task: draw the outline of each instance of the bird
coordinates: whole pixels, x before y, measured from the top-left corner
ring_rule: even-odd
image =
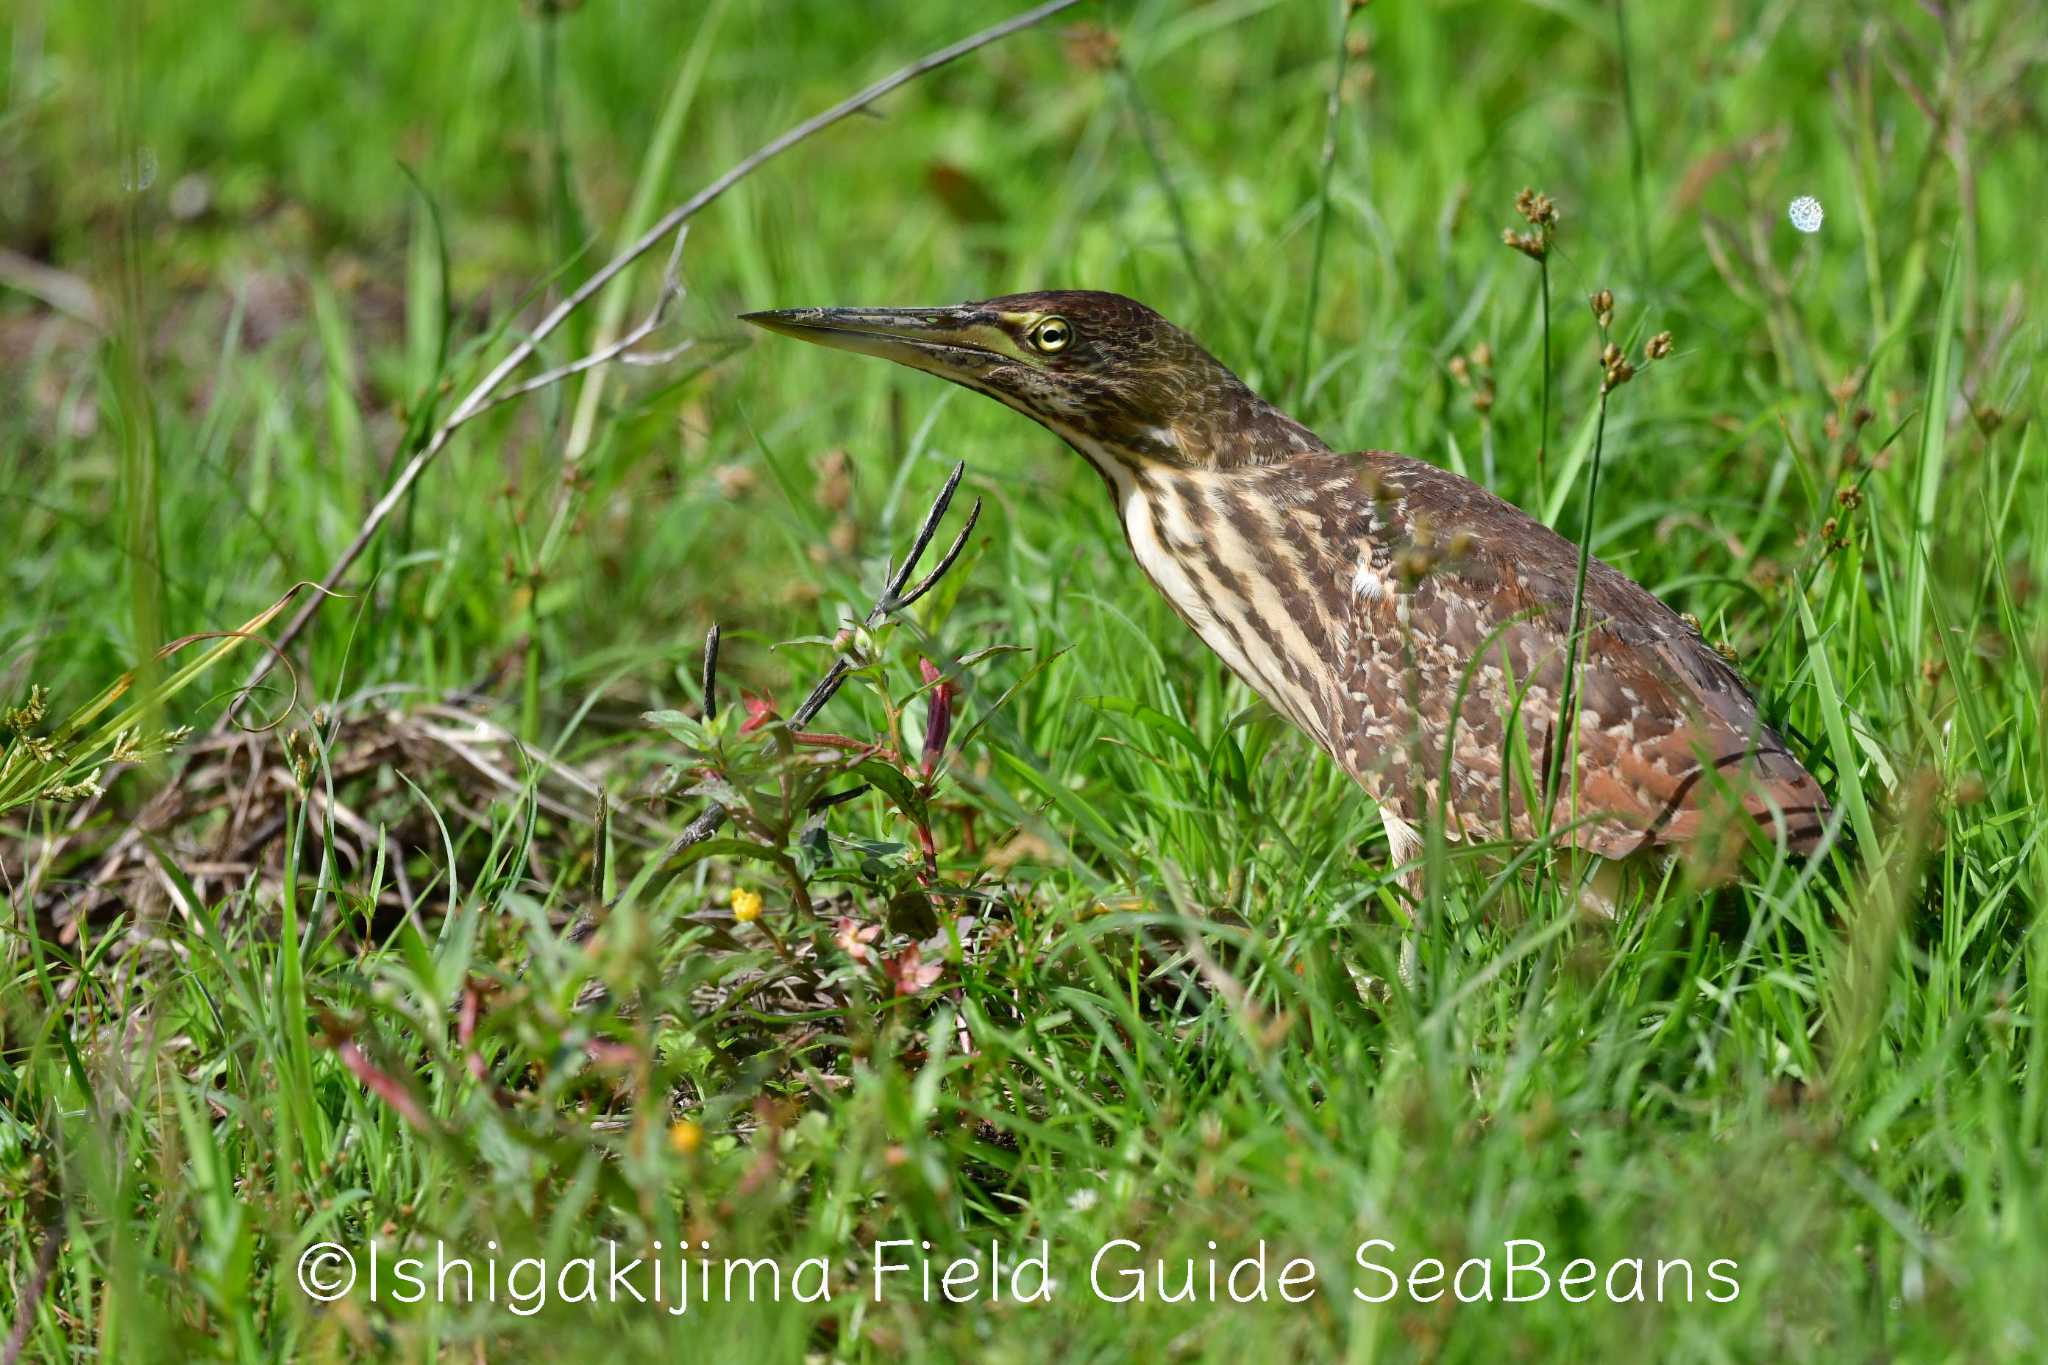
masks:
[[[1234,674],[1317,745],[1377,803],[1393,865],[1415,871],[1429,821],[1440,820],[1446,841],[1511,848],[1545,841],[1594,867],[1661,853],[1668,857],[1741,817],[1793,853],[1810,853],[1824,834],[1830,807],[1819,783],[1762,716],[1744,680],[1691,621],[1596,556],[1582,563],[1579,546],[1481,485],[1426,461],[1375,449],[1344,453],[1254,391],[1185,331],[1145,305],[1111,292],[1049,289],[942,307],[794,308],[744,313],[741,320],[789,337],[902,364],[993,398],[1039,423],[1081,455],[1106,484],[1132,557],[1173,610]]]

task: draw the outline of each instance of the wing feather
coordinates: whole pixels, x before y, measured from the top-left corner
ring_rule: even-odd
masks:
[[[1478,485],[1424,462],[1384,452],[1302,457],[1348,467],[1353,488],[1337,530],[1365,531],[1337,552],[1371,559],[1330,565],[1326,577],[1347,589],[1373,576],[1409,577],[1397,593],[1350,593],[1345,626],[1353,647],[1348,689],[1334,703],[1370,742],[1336,756],[1373,789],[1409,787],[1450,811],[1461,828],[1529,836],[1531,793],[1503,789],[1507,735],[1518,723],[1534,756],[1553,741],[1571,622],[1578,546]],[[1578,727],[1578,814],[1595,813],[1576,836],[1581,845],[1610,856],[1696,837],[1715,810],[1740,808],[1802,851],[1816,840],[1829,807],[1818,784],[1762,716],[1739,674],[1688,621],[1628,577],[1596,558],[1587,567]],[[1448,803],[1439,778],[1443,742],[1456,730]],[[1417,741],[1398,753],[1391,738],[1410,711]],[[1553,819],[1570,821],[1569,797],[1560,797]],[[1449,698],[1466,689],[1454,724]],[[1413,687],[1389,679],[1411,673]]]

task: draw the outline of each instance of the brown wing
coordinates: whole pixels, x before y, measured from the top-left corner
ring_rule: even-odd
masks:
[[[1577,546],[1476,484],[1423,462],[1392,454],[1310,456],[1345,466],[1356,485],[1339,541],[1358,548],[1359,565],[1332,567],[1355,584],[1346,711],[1352,734],[1366,737],[1345,762],[1369,787],[1407,808],[1446,806],[1460,833],[1531,837],[1541,803],[1527,778],[1542,771],[1556,734],[1576,575]],[[1686,621],[1633,581],[1596,559],[1588,565],[1578,724],[1576,843],[1607,856],[1691,839],[1715,809],[1737,806],[1803,851],[1817,839],[1828,807],[1817,783],[1762,718],[1739,676]],[[1552,810],[1557,828],[1573,824],[1573,797],[1566,792]],[[1449,791],[1442,782],[1445,741],[1451,748]],[[1531,763],[1517,765],[1517,726]]]

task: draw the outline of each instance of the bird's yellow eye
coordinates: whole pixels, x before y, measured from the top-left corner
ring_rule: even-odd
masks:
[[[1052,317],[1042,320],[1034,326],[1030,334],[1030,341],[1035,349],[1044,354],[1052,354],[1064,350],[1071,342],[1074,330],[1064,318]]]

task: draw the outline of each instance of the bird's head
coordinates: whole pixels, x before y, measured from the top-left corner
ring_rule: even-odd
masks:
[[[1119,294],[1089,291],[1043,291],[939,308],[808,308],[749,313],[742,320],[786,335],[903,364],[996,398],[1046,426],[1102,468],[1111,460],[1127,465],[1155,463],[1198,468],[1257,464],[1324,447],[1310,432],[1263,401],[1189,335],[1151,309]]]

